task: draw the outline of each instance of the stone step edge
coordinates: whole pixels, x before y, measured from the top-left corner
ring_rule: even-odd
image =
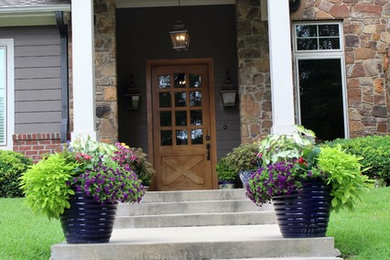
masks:
[[[212,260],[343,260],[343,258],[337,257],[270,257],[266,258],[242,258],[226,259],[228,258],[220,259],[209,259]],[[52,257],[51,259],[53,259]]]
[[[220,215],[227,215],[225,216],[234,215],[247,215],[251,214],[260,215],[267,213],[267,214],[272,213],[274,213],[274,210],[267,210],[265,211],[254,211],[234,212],[220,212],[200,213],[188,213],[168,214],[146,215],[129,215],[125,216],[121,215],[120,216],[116,216],[116,218],[138,218],[153,217],[153,218],[161,216],[168,217],[178,217],[197,216]]]
[[[143,242],[145,243],[137,242],[129,243],[123,242],[103,244],[83,244],[71,245],[63,243],[52,246],[51,251],[53,260],[62,259],[91,259],[91,256],[99,256],[92,259],[121,259],[118,257],[132,257],[130,259],[142,260],[149,259],[153,260],[162,259],[182,259],[184,251],[188,259],[228,259],[227,257],[238,259],[242,257],[249,259],[260,255],[270,258],[298,257],[302,257],[318,259],[317,257],[333,257],[337,256],[341,253],[334,247],[334,239],[329,237],[324,238],[296,239],[278,239],[242,241],[192,242],[151,243]],[[60,256],[66,254],[64,258]]]
[[[237,188],[239,189],[213,189],[195,190],[184,190],[166,191],[146,191],[145,195],[146,194],[174,194],[174,193],[178,194],[182,193],[186,194],[195,193],[206,193],[204,192],[212,193],[214,192],[219,193],[217,192],[224,193],[229,193],[242,192],[242,194],[245,194],[245,189],[241,188]]]
[[[132,203],[119,203],[118,206],[127,206],[149,204],[159,204],[157,205],[164,204],[177,204],[196,203],[208,203],[227,202],[252,202],[248,199],[242,198],[244,199],[238,199],[210,200],[192,200],[172,201],[155,201],[157,202],[151,201],[147,201],[143,202],[142,199],[140,203],[130,204]],[[271,203],[264,204],[265,207],[273,205]],[[253,205],[256,205],[253,203],[252,201]]]

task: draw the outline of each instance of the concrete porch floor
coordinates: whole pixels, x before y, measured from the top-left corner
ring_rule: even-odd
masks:
[[[267,225],[238,225],[187,227],[115,229],[109,244],[69,244],[63,243],[52,246],[52,259],[129,259],[140,260],[175,259],[179,260],[186,259],[259,259],[263,258],[274,259],[280,258],[287,259],[322,259],[331,260],[338,259],[339,251],[334,248],[334,239],[330,237],[294,239],[283,239],[277,225],[271,224]]]

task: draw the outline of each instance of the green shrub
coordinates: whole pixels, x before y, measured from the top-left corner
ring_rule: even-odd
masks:
[[[383,179],[390,186],[390,136],[366,136],[368,137],[363,137],[351,139],[338,139],[332,142],[325,143],[327,145],[333,147],[338,144],[348,153],[356,155],[363,158],[360,162],[363,166],[363,168],[370,168],[363,173],[371,178],[378,179]]]
[[[229,168],[236,172],[237,177],[239,173],[241,170],[246,171],[256,170],[258,167],[258,160],[257,156],[258,152],[258,144],[259,143],[255,142],[253,143],[245,144],[241,144],[241,145],[235,148],[233,148],[232,152],[229,153],[225,156],[226,162]]]
[[[218,178],[219,181],[235,181],[235,180],[237,176],[237,172],[233,169],[228,165],[225,157],[223,157],[218,163],[216,167]]]
[[[22,197],[23,194],[19,186],[20,181],[19,180],[20,176],[27,170],[29,165],[31,165],[31,160],[27,158],[22,154],[11,151],[6,151],[0,150],[0,197],[7,197],[11,198],[18,197]]]

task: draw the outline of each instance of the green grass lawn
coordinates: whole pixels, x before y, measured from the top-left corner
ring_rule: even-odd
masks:
[[[50,246],[64,240],[59,220],[54,220],[49,221],[47,217],[34,215],[31,210],[24,205],[24,199],[0,199],[0,260],[21,259],[22,260],[43,259],[50,259]]]
[[[327,235],[335,237],[335,243],[337,248],[342,252],[342,256],[347,259],[360,260],[383,260],[390,259],[390,187],[371,190],[362,196],[363,201],[357,204],[354,212],[344,210],[337,213],[332,213],[328,229]]]
[[[363,195],[363,201],[356,206],[355,212],[341,211],[336,214],[332,214],[327,235],[335,237],[336,247],[341,250],[344,258],[356,260],[383,260],[390,259],[390,187],[371,190]],[[17,259],[49,259],[50,255],[50,246],[64,240],[59,221],[55,220],[49,221],[46,217],[34,215],[31,210],[25,207],[22,199],[0,199],[0,260]]]

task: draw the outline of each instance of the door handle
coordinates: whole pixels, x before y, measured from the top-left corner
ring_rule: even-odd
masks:
[[[211,155],[210,157],[211,144],[209,143],[206,144],[207,154],[207,159],[209,162]]]

